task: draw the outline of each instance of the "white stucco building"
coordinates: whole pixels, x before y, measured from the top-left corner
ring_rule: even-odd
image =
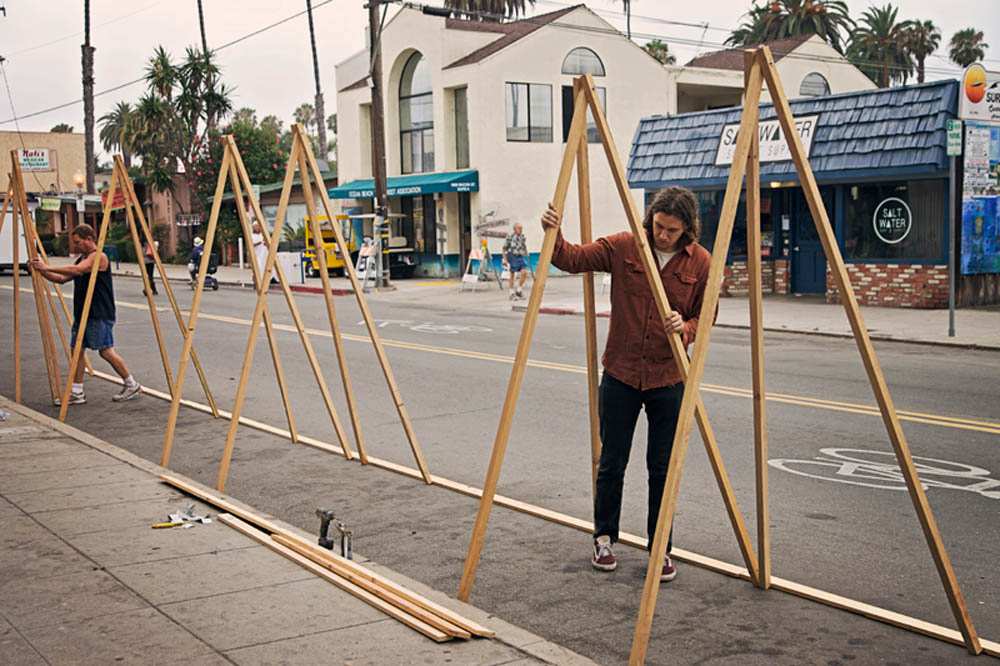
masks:
[[[395,214],[390,242],[398,268],[400,256],[412,257],[416,275],[459,274],[470,251],[480,243],[473,229],[480,223],[499,220],[524,223],[533,255],[540,249],[542,234],[537,220],[553,193],[573,108],[572,79],[580,74],[592,73],[623,163],[640,119],[651,114],[676,113],[739,104],[742,91],[742,73],[717,62],[715,67],[665,67],[582,4],[562,10],[506,23],[469,21],[426,15],[417,9],[403,8],[383,27],[382,40],[386,146],[390,208]],[[337,160],[340,186],[329,191],[345,211],[371,212],[371,106],[367,49],[336,65],[338,129]],[[592,202],[595,237],[627,228],[601,145],[590,131]],[[578,240],[576,196],[566,200],[566,237]],[[794,77],[809,62],[782,58],[778,64],[781,75]],[[842,75],[822,69],[826,79],[840,88]],[[794,46],[813,49],[811,39]],[[490,248],[496,253],[501,241],[493,240]],[[865,86],[856,80],[843,85]],[[823,60],[816,68],[831,66]],[[640,191],[632,194],[641,203]]]

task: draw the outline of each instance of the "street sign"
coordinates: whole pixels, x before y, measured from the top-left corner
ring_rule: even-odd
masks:
[[[962,153],[962,120],[947,120],[947,144],[946,153],[948,157],[960,156]]]

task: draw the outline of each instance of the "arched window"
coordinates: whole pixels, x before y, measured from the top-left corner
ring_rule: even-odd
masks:
[[[562,65],[562,74],[571,75],[577,75],[590,74],[594,76],[605,76],[605,69],[603,63],[595,52],[588,48],[582,47],[578,47],[573,49],[566,57]]]
[[[409,57],[404,67],[400,81],[399,98],[401,157],[402,174],[434,171],[433,110],[433,99],[429,64],[418,51]]]
[[[811,72],[803,80],[800,86],[799,95],[803,97],[812,97],[825,96],[830,94],[830,87],[828,81],[820,74],[816,72]]]

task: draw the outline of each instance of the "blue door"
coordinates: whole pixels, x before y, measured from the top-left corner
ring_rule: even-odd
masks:
[[[826,292],[826,258],[802,189],[796,189],[789,192],[790,197],[791,229],[791,258],[792,292],[800,294],[821,294]],[[832,221],[834,217],[833,204],[834,198],[832,188],[821,188],[821,194],[827,210],[828,218]]]

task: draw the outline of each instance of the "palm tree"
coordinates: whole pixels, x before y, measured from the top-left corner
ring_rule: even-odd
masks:
[[[72,125],[69,125],[65,123],[59,123],[52,127],[50,130],[51,133],[72,133],[74,129]]]
[[[534,5],[535,0],[444,0],[444,7],[452,10],[461,15],[462,14],[480,20],[489,20],[491,16],[498,17],[517,17],[527,12],[527,4]]]
[[[952,36],[949,46],[949,55],[951,60],[962,67],[966,67],[985,58],[985,50],[990,46],[983,42],[984,33],[973,28],[967,28],[957,32]]]
[[[907,48],[906,31],[906,22],[897,22],[898,9],[887,3],[884,7],[872,7],[866,10],[852,36],[848,55],[855,64],[882,88],[888,87],[892,81],[900,80],[904,82],[913,70],[913,60]]]
[[[84,110],[85,138],[85,157],[86,187],[88,193],[94,193],[94,174],[96,163],[94,152],[94,97],[93,93],[94,79],[93,65],[94,57],[94,49],[90,43],[90,0],[84,0],[84,32],[85,38],[82,47],[82,79]]]
[[[940,44],[941,32],[931,20],[905,22],[905,32],[906,48],[915,60],[916,67],[917,83],[923,83],[925,79],[925,59],[935,51]]]
[[[626,19],[626,34],[627,38],[631,39],[631,4],[632,0],[621,0],[623,7],[624,12]]]
[[[313,63],[315,87],[316,91],[315,98],[315,120],[317,129],[319,145],[319,152],[322,159],[327,159],[329,150],[326,133],[324,100],[321,88],[320,75],[313,20],[312,5],[311,0],[306,0],[309,29]]]
[[[134,120],[134,110],[128,102],[119,102],[113,110],[100,118],[101,128],[99,134],[102,146],[106,152],[111,153],[117,150],[121,152],[126,167],[130,167],[132,151],[131,145]]]
[[[760,5],[754,3],[747,15],[747,20],[731,34],[726,43],[735,46],[749,46],[779,39],[804,35],[818,35],[840,53],[844,53],[844,35],[849,35],[855,24],[850,18],[845,0],[772,0]]]
[[[199,23],[202,46],[202,51],[206,56],[209,52],[207,44],[204,16],[202,4],[202,0],[197,0]]]
[[[662,64],[668,65],[672,65],[676,63],[676,58],[674,54],[670,53],[667,44],[658,39],[649,42],[643,47],[646,52]]]

